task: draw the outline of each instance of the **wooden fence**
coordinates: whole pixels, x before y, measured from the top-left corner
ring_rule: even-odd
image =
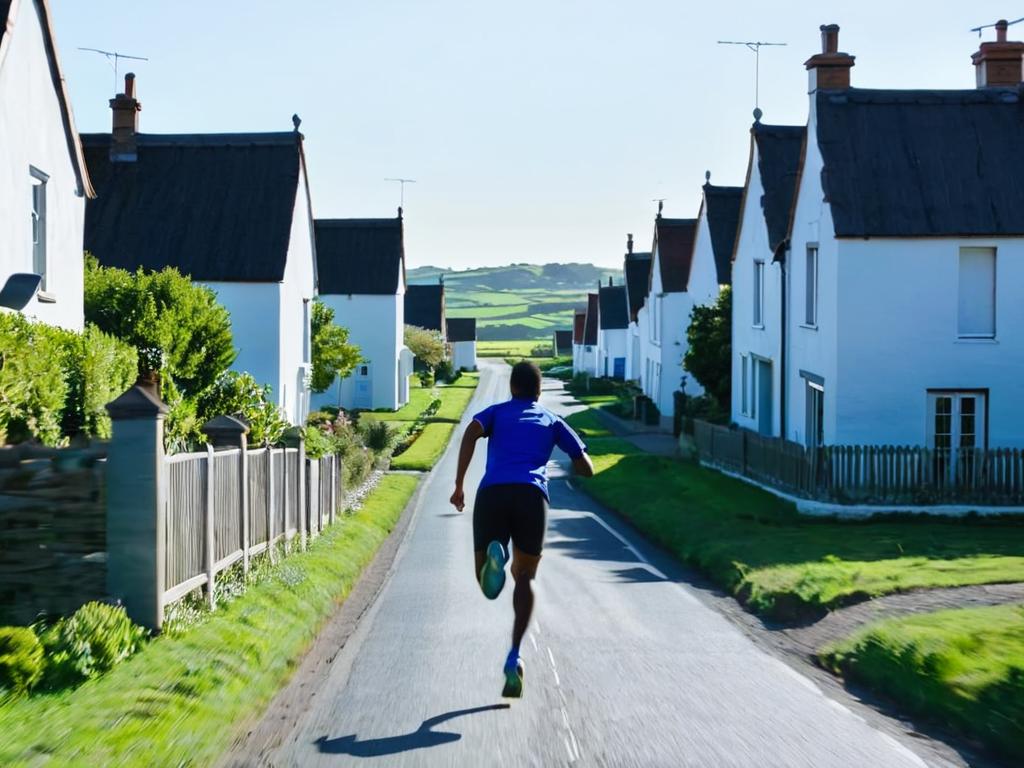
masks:
[[[215,606],[216,574],[240,561],[248,573],[250,558],[269,549],[271,558],[275,556],[275,543],[284,542],[286,549],[305,548],[308,537],[316,537],[334,518],[341,481],[338,457],[330,456],[317,460],[304,457],[299,448],[224,449],[215,451],[211,446],[206,452],[174,455],[165,458],[166,502],[164,519],[165,541],[163,606],[169,605],[202,586],[211,607]]]
[[[733,429],[695,420],[694,437],[701,461],[804,498],[841,503],[926,505],[943,504],[967,504],[1013,506],[1024,505],[1024,452],[1018,449],[961,449],[954,451],[905,446],[828,446],[812,449],[784,439],[763,436],[745,429]]]

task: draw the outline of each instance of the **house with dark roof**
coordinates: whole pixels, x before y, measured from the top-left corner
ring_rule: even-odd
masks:
[[[435,284],[414,284],[408,286],[405,295],[404,307],[406,324],[437,331],[446,339],[446,314],[444,285],[442,281]]]
[[[457,371],[462,370],[472,371],[477,369],[477,356],[476,351],[477,331],[475,318],[448,318],[446,322],[447,330],[447,335],[446,339],[451,349],[451,356],[453,368]]]
[[[338,380],[328,391],[313,396],[313,407],[318,408],[328,405],[349,409],[398,409],[409,401],[409,377],[412,373],[412,354],[404,344],[406,277],[404,255],[404,222],[400,211],[396,218],[360,219],[317,219],[314,224],[319,295],[322,302],[334,310],[336,323],[348,329],[350,342],[359,346],[363,359],[350,376]]]
[[[763,318],[782,327],[778,356],[781,391],[772,392],[779,434],[806,445],[920,445],[937,451],[933,469],[958,483],[974,449],[992,447],[1024,448],[1024,418],[1018,404],[1024,400],[1024,303],[1020,295],[1024,277],[1024,90],[1022,66],[1024,42],[1007,41],[1007,22],[996,23],[996,40],[983,42],[972,57],[978,88],[967,90],[893,90],[850,87],[854,57],[838,49],[838,25],[821,27],[822,49],[805,63],[810,76],[809,113],[786,229],[770,248],[781,269],[779,314]],[[733,304],[756,306],[757,294],[737,294]],[[761,403],[759,393],[751,401],[748,382],[748,408]]]
[[[646,302],[650,286],[650,276],[652,257],[651,252],[634,252],[633,247],[633,237],[631,233],[627,237],[627,249],[624,259],[623,271],[627,297],[628,323],[626,338],[626,358],[625,379],[638,382],[641,377],[642,364],[641,349],[641,335],[639,321],[639,312]]]
[[[625,380],[627,352],[627,338],[629,319],[627,294],[625,285],[614,285],[611,276],[607,286],[599,286],[598,295],[599,308],[598,327],[598,369],[601,376]]]
[[[148,134],[137,131],[141,104],[135,95],[135,75],[126,75],[124,91],[111,100],[113,132],[82,135],[87,166],[97,194],[86,206],[84,245],[103,265],[131,270],[173,268],[211,289],[229,312],[237,355],[233,368],[250,373],[261,384],[270,386],[273,398],[291,423],[302,424],[309,410],[311,362],[310,305],[317,292],[312,218],[301,132],[225,134]]]
[[[48,0],[0,0],[0,211],[4,212],[0,235],[0,291],[10,282],[19,289],[4,292],[4,306],[46,323],[72,329],[83,328],[83,262],[82,241],[86,202],[94,194],[59,60],[52,22],[52,14]]]
[[[693,306],[714,303],[719,291],[718,275],[711,249],[696,250],[698,219],[663,218],[660,204],[655,221],[648,295],[638,314],[641,365],[640,382],[642,390],[655,404],[661,413],[663,425],[671,424],[675,398],[673,393],[683,388],[688,395],[699,395],[703,390],[692,376],[686,376],[682,363],[687,347],[687,331]]]
[[[567,357],[572,355],[573,337],[573,330],[555,330],[553,333],[553,353],[555,357]]]
[[[583,362],[585,346],[584,341],[585,336],[586,314],[586,306],[574,308],[573,319],[572,344],[572,351],[573,361],[572,365],[574,374],[583,370]]]
[[[578,354],[574,354],[574,373],[585,373],[590,376],[600,376],[599,361],[599,293],[588,293],[586,307],[582,315],[582,342],[579,346]]]

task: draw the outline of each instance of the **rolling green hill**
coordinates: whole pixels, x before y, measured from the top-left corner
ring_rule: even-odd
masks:
[[[456,271],[430,266],[408,270],[407,276],[409,284],[430,284],[444,278],[448,317],[477,317],[478,338],[482,340],[548,339],[554,329],[571,329],[573,308],[584,304],[586,292],[596,290],[598,282],[607,283],[609,276],[621,285],[622,270],[610,270],[592,265],[575,263],[537,265],[521,264]]]

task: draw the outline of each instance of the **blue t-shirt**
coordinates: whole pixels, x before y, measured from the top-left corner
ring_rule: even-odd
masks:
[[[562,419],[532,400],[515,398],[508,401],[490,406],[473,417],[482,425],[485,436],[489,438],[485,473],[479,488],[501,484],[533,484],[548,496],[546,465],[555,446],[559,447],[573,459],[579,458],[585,451],[585,445],[572,428]]]

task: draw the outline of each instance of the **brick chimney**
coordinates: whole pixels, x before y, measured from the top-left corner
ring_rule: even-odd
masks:
[[[977,88],[1016,86],[1022,82],[1022,61],[1024,61],[1024,42],[1007,40],[1008,22],[1003,18],[995,24],[996,34],[996,42],[983,42],[976,53],[972,54],[972,60],[976,69]]]
[[[633,236],[630,232],[627,236],[627,253],[632,255],[633,251]]]
[[[854,65],[855,57],[838,50],[838,42],[839,26],[835,24],[821,25],[822,52],[814,55],[805,62],[809,75],[809,94],[819,89],[837,90],[850,88],[850,70]]]
[[[112,133],[110,149],[110,161],[115,162],[135,162],[137,158],[137,140],[139,113],[141,109],[141,104],[135,97],[135,73],[126,73],[125,78],[125,85],[124,92],[116,95],[109,103],[112,113]]]

